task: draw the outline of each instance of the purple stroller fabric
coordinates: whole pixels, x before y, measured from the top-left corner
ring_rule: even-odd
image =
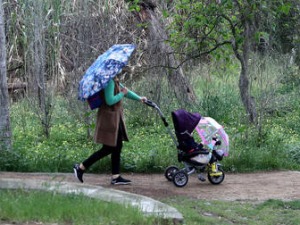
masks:
[[[174,123],[175,132],[179,134],[181,133],[188,132],[190,135],[196,127],[199,122],[201,118],[201,115],[198,113],[192,113],[188,112],[183,109],[178,109],[180,110],[173,111],[172,114],[173,123]]]
[[[185,152],[188,152],[202,149],[202,145],[197,144],[191,134],[194,130],[198,124],[202,116],[198,113],[192,113],[188,112],[183,109],[178,110],[172,112],[172,117],[176,136],[178,141],[178,145],[177,148]],[[195,151],[189,156],[194,156],[195,154],[199,154]]]

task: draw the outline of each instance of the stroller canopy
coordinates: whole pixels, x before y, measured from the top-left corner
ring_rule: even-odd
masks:
[[[181,134],[188,131],[189,135],[193,132],[199,122],[201,118],[201,115],[198,113],[192,113],[188,112],[183,109],[180,109],[172,112],[172,117],[175,131],[177,134]]]

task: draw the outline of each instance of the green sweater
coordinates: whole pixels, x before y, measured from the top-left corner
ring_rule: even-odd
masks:
[[[123,94],[125,93],[121,92],[115,95],[114,92],[115,87],[115,83],[114,80],[110,80],[107,87],[104,90],[104,92],[106,104],[110,106],[115,104],[121,100],[125,96],[125,97],[130,99],[139,101],[141,98],[141,97],[132,91],[128,90],[128,93],[125,95]],[[122,87],[121,83],[120,86]]]

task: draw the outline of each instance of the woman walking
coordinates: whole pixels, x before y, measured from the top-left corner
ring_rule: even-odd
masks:
[[[121,86],[117,77],[113,78],[115,79],[110,80],[107,86],[104,90],[100,92],[102,99],[104,99],[103,103],[99,109],[98,108],[96,126],[94,138],[95,142],[103,145],[101,149],[95,152],[80,164],[75,164],[73,168],[75,176],[79,181],[83,183],[83,175],[85,171],[97,161],[105,157],[106,156],[111,155],[111,174],[112,172],[111,184],[129,184],[132,182],[130,180],[123,178],[120,174],[120,164],[121,152],[123,145],[123,141],[128,141],[127,133],[123,115],[122,99],[125,97],[134,100],[144,102],[148,99],[146,97],[142,97],[124,87]]]

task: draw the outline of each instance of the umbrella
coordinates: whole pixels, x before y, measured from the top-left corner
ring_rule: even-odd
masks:
[[[107,86],[109,81],[115,77],[128,63],[128,61],[135,48],[135,46],[131,44],[115,44],[105,52],[99,56],[96,60],[87,70],[79,83],[79,91],[78,98],[83,101],[87,100],[90,97],[94,95],[103,89]]]
[[[196,130],[202,140],[203,144],[204,144],[211,148],[216,148],[217,151],[219,151],[223,152],[224,156],[228,156],[229,152],[229,138],[222,126],[216,121],[212,118],[208,117],[202,117],[200,121],[196,127]],[[215,142],[214,138],[216,138],[221,141],[221,144],[215,146]]]

